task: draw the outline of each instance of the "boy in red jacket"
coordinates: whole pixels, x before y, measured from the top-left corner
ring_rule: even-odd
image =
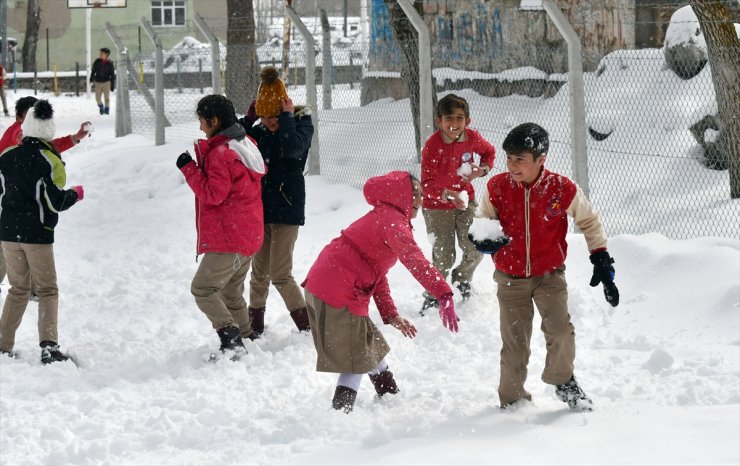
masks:
[[[196,206],[197,254],[204,254],[191,285],[191,291],[199,308],[211,322],[220,339],[222,352],[233,351],[231,359],[236,359],[246,351],[241,337],[251,337],[252,332],[246,302],[243,296],[245,279],[253,256],[260,248],[263,238],[263,215],[261,197],[261,179],[265,172],[265,165],[257,148],[246,136],[244,128],[238,124],[233,104],[221,95],[209,95],[199,101],[197,109],[201,129],[208,137],[195,142],[196,162],[187,151],[180,155],[176,163],[195,195]]]
[[[463,253],[460,264],[451,271],[451,281],[460,291],[463,299],[470,298],[472,274],[483,258],[468,238],[468,231],[472,223],[477,205],[471,180],[487,175],[494,163],[495,149],[478,132],[467,128],[471,121],[467,100],[450,93],[440,100],[437,105],[435,123],[438,129],[428,140],[423,148],[421,167],[421,180],[423,199],[423,211],[427,232],[434,237],[432,259],[434,265],[444,277],[448,276],[456,258],[455,236]],[[421,314],[430,308],[438,306],[437,300],[426,292]],[[480,162],[475,164],[474,153],[479,155]]]
[[[411,339],[416,335],[416,328],[408,321],[400,317],[390,294],[387,272],[399,259],[411,273],[440,303],[440,316],[444,326],[456,333],[458,329],[451,289],[440,274],[426,259],[414,240],[410,220],[415,217],[421,204],[421,189],[419,183],[408,172],[395,171],[382,176],[371,178],[365,184],[363,194],[373,210],[353,223],[321,251],[303,283],[310,325],[317,354],[317,371],[340,373],[333,401],[333,408],[347,412],[352,410],[363,374],[368,374],[379,396],[398,393],[398,388],[385,360],[390,349],[382,335],[370,319],[368,314],[369,300],[373,298],[385,324],[390,324]]]
[[[492,254],[496,269],[494,274],[500,310],[500,330],[502,339],[500,383],[498,391],[502,409],[508,407],[522,399],[531,400],[531,394],[525,390],[534,310],[535,304],[542,318],[542,328],[546,340],[547,356],[542,381],[556,386],[556,395],[573,410],[592,410],[592,402],[577,383],[573,374],[575,354],[575,334],[567,306],[568,291],[564,273],[567,248],[568,215],[572,217],[585,236],[594,268],[591,287],[603,283],[606,301],[617,307],[619,295],[614,279],[613,260],[608,253],[606,235],[597,213],[579,187],[566,177],[544,169],[549,143],[548,131],[533,123],[526,123],[513,128],[504,141],[503,148],[506,153],[508,172],[493,176],[487,184],[479,214],[483,217],[499,220],[503,232],[511,241],[498,249],[483,247],[482,243],[475,243],[481,252]]]

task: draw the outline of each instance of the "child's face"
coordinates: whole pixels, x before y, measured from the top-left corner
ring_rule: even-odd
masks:
[[[274,133],[278,131],[279,127],[279,120],[277,115],[272,117],[260,117],[261,122],[270,132]]]
[[[212,118],[210,122],[203,117],[199,116],[200,128],[201,131],[204,132],[207,138],[211,138],[218,130],[220,123],[217,117]]]
[[[465,129],[471,122],[470,118],[466,117],[464,110],[457,108],[452,111],[452,113],[443,115],[435,118],[435,122],[447,138],[454,140],[459,139]]]
[[[544,163],[547,155],[543,154],[535,160],[533,154],[526,151],[520,154],[507,154],[507,167],[512,178],[516,181],[527,185],[533,183],[537,178]]]
[[[416,218],[419,210],[422,204],[422,194],[421,185],[418,181],[413,181],[412,184],[414,200],[413,201],[413,210],[411,218]]]

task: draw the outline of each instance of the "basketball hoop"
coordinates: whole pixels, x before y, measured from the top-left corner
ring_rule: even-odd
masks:
[[[91,5],[92,8],[98,8],[102,6],[104,4],[101,2],[93,2]]]

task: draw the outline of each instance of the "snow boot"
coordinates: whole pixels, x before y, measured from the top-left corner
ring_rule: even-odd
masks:
[[[357,394],[357,391],[347,387],[341,386],[337,386],[335,392],[332,402],[333,409],[338,410],[342,410],[346,413],[350,413],[353,409]]]
[[[387,393],[396,394],[399,390],[393,376],[393,373],[387,369],[382,372],[376,375],[368,374],[370,379],[374,386],[378,397],[381,397]]]
[[[57,343],[52,341],[43,341],[40,343],[41,351],[41,360],[42,364],[49,364],[55,362],[60,362],[65,361],[69,359],[69,357],[60,351]]]
[[[249,306],[248,310],[250,318],[252,331],[258,338],[264,333],[264,316],[266,309],[265,307],[253,308]]]
[[[304,307],[299,309],[291,311],[290,315],[299,331],[304,332],[310,331],[310,325],[307,312],[307,308]]]
[[[104,107],[104,114],[108,115],[110,111],[109,107]]]
[[[224,352],[227,350],[233,350],[245,348],[238,327],[234,326],[229,326],[216,330],[221,342],[220,351]]]
[[[102,116],[104,113],[104,105],[102,104],[98,104],[99,110],[99,112]]]
[[[419,312],[419,316],[424,316],[427,310],[435,308],[439,308],[439,304],[438,300],[434,297],[430,295],[424,297],[425,298],[420,311]]]
[[[566,384],[556,385],[556,394],[559,399],[568,404],[569,409],[577,411],[589,411],[593,410],[593,402],[585,393],[576,381],[575,376],[571,376],[571,379]]]
[[[463,282],[458,282],[455,284],[456,288],[460,291],[461,295],[461,296],[464,301],[470,298],[471,294],[471,286],[470,282],[466,281],[461,281]]]

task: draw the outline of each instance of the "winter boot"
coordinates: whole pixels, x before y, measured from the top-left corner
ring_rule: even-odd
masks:
[[[376,375],[369,374],[369,378],[370,378],[375,388],[378,397],[381,397],[387,393],[396,394],[399,390],[393,376],[393,373],[387,369],[382,372]]]
[[[249,307],[248,310],[251,322],[251,327],[254,335],[258,338],[264,333],[264,316],[266,309],[265,307],[255,308]]]
[[[573,375],[567,384],[556,385],[556,395],[561,401],[566,402],[571,410],[584,411],[591,411],[593,408],[593,403],[578,384],[574,376]]]
[[[108,115],[110,111],[109,107],[104,107],[104,114]]]
[[[41,360],[42,364],[49,364],[55,362],[67,361],[69,357],[60,351],[57,343],[52,341],[43,341],[40,343],[41,351]]]
[[[310,326],[307,312],[307,308],[304,307],[290,312],[290,315],[299,331],[304,332],[310,331]]]
[[[420,316],[424,316],[427,310],[435,308],[439,308],[439,301],[433,296],[429,295],[424,297],[425,298],[419,313]]]
[[[347,387],[341,386],[337,386],[335,392],[332,402],[333,409],[338,410],[342,410],[346,413],[350,413],[353,409],[357,394],[357,391]]]
[[[98,104],[99,110],[99,112],[102,116],[104,113],[104,105],[102,104]]]
[[[471,295],[471,286],[470,282],[466,281],[461,281],[463,282],[458,282],[455,284],[456,288],[460,291],[462,299],[465,300],[469,299]]]
[[[221,342],[220,351],[224,352],[227,350],[233,350],[245,348],[238,327],[234,326],[227,326],[217,330],[217,333]]]

